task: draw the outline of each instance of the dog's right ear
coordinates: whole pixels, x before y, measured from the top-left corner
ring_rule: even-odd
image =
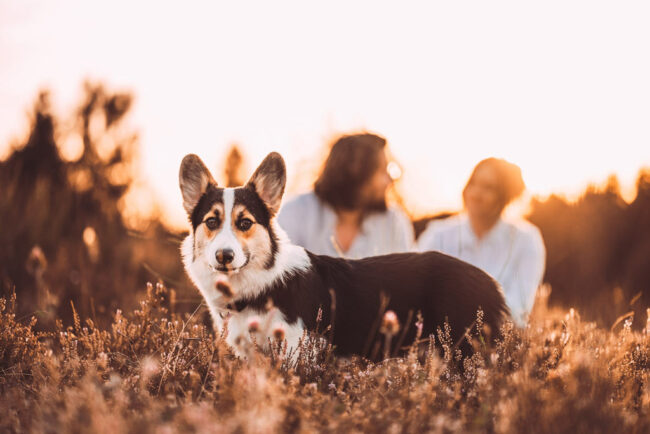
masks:
[[[194,154],[188,154],[183,159],[180,167],[179,176],[179,182],[183,200],[183,205],[188,215],[192,215],[193,211],[200,199],[207,189],[210,183],[217,185],[209,171],[200,158]]]

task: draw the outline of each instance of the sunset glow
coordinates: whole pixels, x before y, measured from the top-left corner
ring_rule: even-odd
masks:
[[[460,192],[475,163],[488,156],[501,157],[520,165],[531,195],[545,195],[555,192],[576,195],[591,182],[603,183],[611,173],[619,175],[625,196],[631,196],[637,171],[650,163],[650,6],[645,2],[546,1],[535,5],[516,1],[420,3],[340,2],[327,2],[315,7],[311,2],[232,2],[179,5],[150,4],[116,1],[100,5],[85,1],[0,2],[0,155],[7,155],[11,141],[26,134],[27,114],[40,88],[50,88],[57,113],[71,113],[81,94],[81,83],[87,78],[106,82],[110,87],[134,92],[136,103],[128,123],[140,133],[139,164],[143,181],[151,188],[167,220],[181,226],[185,220],[178,184],[178,166],[185,153],[198,153],[219,178],[225,153],[234,141],[242,146],[250,171],[271,149],[281,152],[288,163],[290,195],[308,189],[332,138],[343,132],[368,130],[385,136],[398,165],[391,166],[391,175],[400,176],[408,210],[414,215],[460,207]],[[65,142],[64,159],[80,153],[80,138],[72,137]]]

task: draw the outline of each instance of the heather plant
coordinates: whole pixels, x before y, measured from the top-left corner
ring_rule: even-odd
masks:
[[[650,390],[648,386],[650,340],[647,331],[633,331],[629,317],[611,331],[582,320],[576,310],[548,315],[522,331],[506,323],[494,344],[486,338],[479,311],[475,327],[464,335],[474,350],[469,356],[458,352],[446,326],[434,336],[419,336],[402,357],[391,356],[378,363],[359,357],[334,357],[327,327],[303,337],[295,354],[291,354],[280,334],[271,337],[267,346],[256,341],[246,358],[238,358],[224,341],[225,333],[216,334],[200,320],[201,304],[191,313],[179,314],[169,311],[175,293],[161,284],[147,285],[138,308],[130,312],[115,311],[111,326],[103,329],[74,311],[72,324],[65,325],[58,320],[56,333],[35,333],[33,319],[15,317],[16,296],[0,300],[0,398],[5,416],[0,419],[0,430],[12,432],[149,432],[170,431],[221,432],[592,432],[646,432],[650,427]],[[397,333],[399,327],[388,314],[382,325],[385,333]]]
[[[42,358],[48,351],[42,340],[46,335],[41,333],[37,333],[33,330],[36,320],[33,316],[24,325],[16,316],[16,296],[14,292],[8,300],[0,297],[0,390],[18,386],[19,387],[29,388],[38,372]]]

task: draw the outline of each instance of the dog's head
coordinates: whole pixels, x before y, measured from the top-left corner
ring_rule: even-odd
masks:
[[[198,156],[191,154],[186,156],[181,163],[179,178],[184,206],[192,226],[192,232],[187,242],[191,242],[191,254],[188,250],[190,246],[184,247],[186,265],[190,262],[202,276],[215,276],[219,274],[227,274],[231,276],[245,270],[268,270],[273,267],[278,248],[278,239],[274,229],[273,220],[279,209],[286,182],[286,171],[284,161],[280,155],[274,152],[269,154],[256,170],[245,186],[234,188],[220,188],[209,171]]]

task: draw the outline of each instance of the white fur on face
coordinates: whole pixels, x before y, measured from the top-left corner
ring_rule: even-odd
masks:
[[[224,210],[224,220],[220,231],[208,245],[204,252],[207,257],[208,264],[215,268],[219,265],[216,258],[216,253],[221,250],[230,249],[234,252],[234,260],[227,266],[235,270],[245,265],[248,260],[240,243],[233,231],[233,220],[232,216],[234,204],[234,188],[227,188],[223,190]]]

